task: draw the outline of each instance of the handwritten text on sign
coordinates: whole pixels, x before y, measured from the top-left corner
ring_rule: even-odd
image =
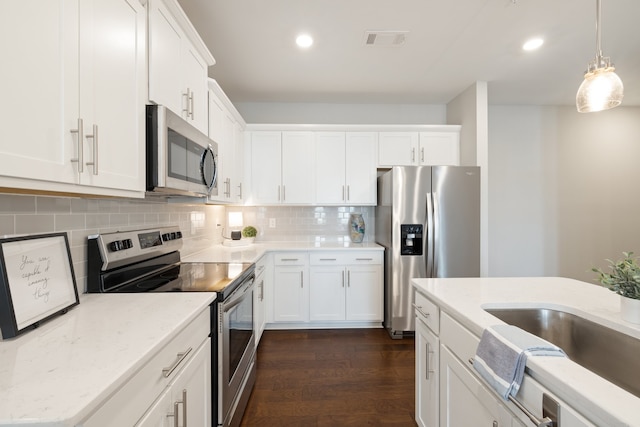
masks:
[[[5,264],[18,330],[63,309],[74,303],[76,299],[73,278],[66,246],[63,235],[43,238],[22,240],[2,243]]]

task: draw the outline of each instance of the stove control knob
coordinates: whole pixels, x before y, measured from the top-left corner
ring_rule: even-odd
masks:
[[[123,249],[128,249],[133,247],[133,243],[131,239],[126,239],[122,241],[121,241]]]
[[[122,249],[121,242],[122,241],[112,241],[108,246],[111,251],[114,252],[118,251]]]
[[[182,238],[182,234],[181,231],[177,231],[176,233],[176,237],[177,239],[181,239]]]
[[[166,233],[162,235],[162,239],[163,241],[167,241],[170,240],[170,236],[169,233]]]

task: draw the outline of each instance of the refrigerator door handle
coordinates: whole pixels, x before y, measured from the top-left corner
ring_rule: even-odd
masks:
[[[439,209],[438,194],[434,191],[432,194],[433,212],[432,211],[433,220],[433,228],[432,237],[433,235],[432,252],[433,274],[431,277],[438,277],[439,261],[440,246],[439,235],[440,220]]]
[[[425,246],[423,252],[426,265],[426,278],[434,277],[434,261],[433,257],[434,239],[434,225],[433,194],[430,192],[426,194],[426,221],[424,233],[426,234],[426,239],[423,239]]]

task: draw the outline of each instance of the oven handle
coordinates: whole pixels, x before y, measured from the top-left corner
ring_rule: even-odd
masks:
[[[223,311],[227,311],[228,310],[236,305],[238,305],[244,296],[245,292],[251,287],[253,286],[255,279],[255,275],[253,275],[244,281],[244,283],[231,293],[229,297],[221,303]]]

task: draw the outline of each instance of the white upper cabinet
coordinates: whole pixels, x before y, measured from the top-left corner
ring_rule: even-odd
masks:
[[[208,105],[207,68],[216,62],[175,0],[151,0],[148,5],[149,9],[149,100],[158,104],[164,105],[206,134],[208,130]]]
[[[379,132],[379,152],[378,167],[433,165],[459,165],[459,136],[460,126],[439,126],[432,130],[416,132]]]
[[[219,169],[218,174],[218,196],[210,196],[209,201],[213,202],[236,203],[242,202],[242,184],[244,167],[243,154],[245,122],[215,80],[209,78],[208,101],[208,136],[218,144]]]
[[[377,134],[373,132],[315,132],[316,204],[337,204],[376,205],[376,166]]]
[[[312,204],[314,200],[315,177],[314,170],[314,140],[313,133],[304,131],[296,132],[259,131],[251,133],[251,150],[252,200],[254,204]]]
[[[0,44],[7,66],[0,71],[3,99],[0,112],[5,122],[3,139],[0,143],[0,185],[6,187],[105,195],[119,195],[139,197],[144,196],[144,105],[146,100],[145,35],[146,21],[145,10],[138,0],[80,2],[76,0],[41,1],[32,2],[10,1],[4,3],[0,24],[3,30]]]

